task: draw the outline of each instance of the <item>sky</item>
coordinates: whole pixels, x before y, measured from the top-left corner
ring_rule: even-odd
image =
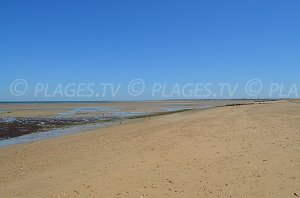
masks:
[[[198,1],[156,0],[119,1],[115,0],[91,1],[67,1],[61,0],[35,1],[31,0],[21,1],[0,1],[0,101],[68,100],[125,100],[183,98],[185,94],[171,94],[178,83],[180,89],[187,83],[193,83],[189,86],[194,92],[195,84],[210,83],[212,91],[210,95],[188,95],[187,98],[220,98],[270,97],[270,86],[275,83],[286,93],[298,85],[300,90],[300,0],[294,0],[225,0]],[[94,84],[93,89],[99,91],[101,83],[110,83],[117,87],[121,83],[118,94],[92,94],[87,97],[66,96],[65,89],[70,82],[76,90],[80,84]],[[258,95],[248,95],[244,89],[250,79],[256,79],[265,87]],[[143,93],[137,96],[128,93],[128,85],[136,79],[142,80],[144,87]],[[233,96],[227,94],[211,94],[220,91],[219,83],[239,84],[237,91]],[[21,79],[26,82],[26,92],[14,94],[12,88],[20,91],[24,85],[12,86],[13,81]],[[158,90],[153,97],[153,87],[156,82],[167,87],[167,95]],[[298,97],[297,94],[285,95],[278,92],[271,97]],[[137,84],[136,89],[141,88]]]

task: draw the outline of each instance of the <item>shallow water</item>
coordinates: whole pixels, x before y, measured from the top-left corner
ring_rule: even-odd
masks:
[[[138,116],[147,115],[152,113],[144,112],[113,112],[111,113],[114,117],[115,116],[119,118],[128,118]]]
[[[0,142],[0,147],[3,147],[16,144],[27,143],[39,140],[55,137],[71,134],[76,133],[88,131],[93,129],[100,128],[118,123],[116,121],[112,121],[112,122],[99,123],[95,124],[90,124],[78,126],[75,126],[67,128],[54,129],[49,131],[37,132],[13,138],[2,140]]]
[[[162,111],[168,111],[166,112],[177,111],[189,109],[193,109],[192,108],[184,107],[167,107],[165,108],[161,108]]]
[[[67,111],[60,113],[59,112],[56,116],[60,117],[71,116],[78,114],[82,114],[95,113],[100,112],[98,113],[109,112],[120,111],[121,109],[122,108],[112,107],[76,107],[78,108],[73,108]]]
[[[5,118],[0,118],[0,123],[11,123],[16,121],[16,118],[12,117],[3,117]]]
[[[120,122],[121,120],[126,119],[133,117],[146,115],[150,115],[155,112],[137,111],[132,112],[128,111],[121,111],[121,108],[113,107],[77,107],[69,110],[51,118],[20,118],[8,117],[0,119],[0,123],[6,123],[5,127],[9,127],[9,125],[11,129],[14,129],[10,126],[14,125],[16,130],[21,130],[19,134],[22,134],[22,129],[27,133],[29,133],[25,131],[31,131],[31,133],[18,136],[0,140],[0,147],[15,144],[25,143],[42,139],[60,136],[79,132],[97,128],[102,127]],[[161,108],[161,112],[169,112],[182,110],[189,109],[193,109],[188,107],[167,107]],[[81,118],[75,118],[72,116],[84,113],[97,113],[102,114],[93,117]],[[57,125],[57,129],[48,130],[44,130],[47,126],[53,124]],[[72,124],[80,121],[81,125],[71,126],[65,125],[69,123]],[[100,121],[104,119],[109,119],[109,122],[95,122],[95,120]],[[13,134],[13,131],[5,131],[9,134]],[[33,125],[37,128],[26,128],[26,126],[32,127]],[[209,108],[208,106],[199,108]]]
[[[117,111],[115,112],[111,111],[99,116],[79,117],[75,118],[74,116],[59,116],[48,118],[29,117],[27,118],[16,118],[12,117],[0,118],[0,126],[1,124],[0,133],[0,146],[4,146],[8,145],[28,142],[51,137],[74,133],[81,131],[88,130],[93,128],[97,128],[120,122],[121,120],[136,116],[146,115],[148,112],[127,112]],[[110,110],[113,108],[76,108],[74,112],[83,112],[90,111],[92,112],[100,110]],[[114,110],[118,110],[116,107]],[[54,125],[55,129],[52,129]]]
[[[36,110],[40,110],[61,109],[66,111],[57,114],[49,118],[17,118],[11,117],[1,118],[0,122],[11,123],[23,121],[26,125],[27,122],[33,122],[30,120],[34,119],[38,120],[39,124],[38,123],[39,128],[35,131],[28,129],[21,123],[20,127],[32,133],[24,135],[7,139],[0,140],[0,147],[15,144],[30,142],[42,139],[60,136],[79,132],[106,126],[108,125],[115,124],[119,122],[123,119],[127,119],[133,117],[153,114],[154,113],[163,112],[170,112],[191,109],[204,109],[214,107],[215,105],[210,106],[202,104],[198,105],[184,105],[170,104],[163,107],[159,108],[155,111],[127,111],[125,108],[113,106],[109,107],[84,107],[62,108],[34,108]],[[44,123],[46,126],[49,121],[51,125],[51,120],[55,120],[59,122],[59,128],[47,131],[43,130],[45,128]],[[69,126],[64,125],[64,123],[70,121],[70,119],[81,119],[83,125]],[[106,122],[94,123],[89,119],[94,119],[98,120],[107,119],[112,121]],[[43,122],[43,119],[50,119],[47,121]],[[29,108],[25,110],[33,109],[33,108]],[[67,127],[69,128],[62,128]]]

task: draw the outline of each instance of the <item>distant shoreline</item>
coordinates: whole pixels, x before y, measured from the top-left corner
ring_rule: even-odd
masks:
[[[135,102],[153,102],[158,101],[156,102],[171,101],[209,101],[213,100],[222,101],[226,101],[233,100],[231,101],[240,100],[245,101],[249,100],[258,101],[269,101],[288,100],[286,99],[271,99],[265,98],[267,99],[262,98],[258,99],[248,99],[244,98],[238,99],[240,98],[235,98],[233,99],[176,99],[148,100],[116,100],[92,101],[0,101],[0,104],[24,104],[29,103],[27,104],[43,103],[47,104],[48,103],[113,103],[126,102],[130,103]],[[295,98],[291,98],[289,99],[293,99]]]
[[[88,195],[92,197],[135,197],[140,197],[146,194],[150,197],[160,197],[165,194],[175,197],[206,197],[210,194],[214,197],[274,197],[274,193],[280,197],[286,197],[299,192],[298,180],[299,176],[299,133],[300,119],[299,115],[300,107],[299,101],[280,101],[278,102],[256,103],[252,105],[230,106],[201,111],[193,111],[130,121],[103,128],[99,128],[74,134],[0,148],[0,164],[4,164],[0,168],[0,193],[5,197],[13,197],[17,194],[27,197],[68,197],[75,197]]]

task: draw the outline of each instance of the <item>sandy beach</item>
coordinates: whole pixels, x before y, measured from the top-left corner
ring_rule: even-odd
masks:
[[[118,102],[43,102],[35,103],[37,102],[27,103],[0,103],[0,117],[46,117],[55,116],[60,113],[63,113],[71,109],[86,107],[91,108],[114,108],[132,112],[138,111],[151,112],[156,112],[161,111],[162,108],[193,108],[211,106],[220,106],[228,104],[245,103],[249,103],[254,101],[252,100],[234,100],[230,99],[228,100],[176,100],[138,101],[128,102],[130,101]],[[93,114],[90,111],[88,115],[96,115],[97,111]]]
[[[299,57],[300,47],[300,1],[119,1],[0,1],[1,30],[0,35],[1,68],[0,89],[0,198],[300,198],[300,61]]]
[[[24,144],[0,148],[0,197],[131,197],[145,198],[152,197],[277,197],[300,197],[300,102],[291,100],[249,105],[221,107],[203,110],[193,110],[186,112],[139,119],[130,120],[121,124],[86,132]]]

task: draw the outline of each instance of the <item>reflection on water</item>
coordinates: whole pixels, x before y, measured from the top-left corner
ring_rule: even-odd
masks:
[[[190,109],[198,109],[209,108],[213,106],[206,106],[202,105],[198,106],[192,105],[181,105],[181,106],[172,104],[164,107],[160,107],[155,110],[147,111],[136,111],[136,108],[130,109],[115,106],[107,107],[85,107],[63,108],[28,108],[24,110],[52,110],[54,109],[65,110],[59,113],[54,116],[46,118],[37,117],[31,118],[16,118],[12,117],[0,118],[0,134],[4,137],[0,142],[0,147],[9,145],[29,142],[47,138],[59,136],[84,131],[118,123],[123,119],[153,114],[153,113],[178,111]]]
[[[114,116],[121,118],[125,118],[139,116],[150,114],[152,113],[144,112],[112,112],[111,114]]]
[[[2,147],[17,144],[26,143],[44,139],[49,138],[65,135],[70,134],[82,132],[111,125],[115,123],[116,122],[103,122],[105,123],[86,124],[88,125],[73,126],[68,128],[52,129],[54,130],[40,132],[32,133],[13,138],[2,140],[0,140],[0,147]]]
[[[16,118],[12,117],[6,117],[4,118],[0,118],[0,123],[11,123],[16,121]]]
[[[58,117],[72,116],[73,115],[80,114],[97,113],[109,112],[120,111],[121,109],[117,107],[79,107],[77,108],[73,108],[67,111],[63,112],[57,114]]]

